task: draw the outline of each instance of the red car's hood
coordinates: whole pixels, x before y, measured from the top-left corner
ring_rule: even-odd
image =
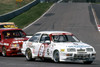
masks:
[[[21,42],[26,41],[30,38],[25,38],[27,37],[23,38],[15,38],[5,39],[4,42],[7,43],[23,43]]]

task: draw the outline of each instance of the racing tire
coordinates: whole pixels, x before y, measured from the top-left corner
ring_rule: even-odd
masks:
[[[94,62],[92,61],[83,61],[84,64],[92,64]]]
[[[28,61],[32,61],[36,59],[34,58],[33,60],[32,55],[32,54],[30,49],[27,49],[25,54],[27,62]]]
[[[3,47],[2,50],[2,56],[4,57],[8,56],[6,54],[6,47]]]
[[[59,63],[59,51],[55,51],[53,55],[53,61],[57,63],[58,61]]]

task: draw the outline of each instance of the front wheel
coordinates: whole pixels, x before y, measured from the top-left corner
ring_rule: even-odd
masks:
[[[3,47],[2,50],[2,56],[5,57],[6,55],[6,47]]]
[[[92,64],[94,62],[92,61],[83,61],[84,64]]]
[[[59,62],[59,51],[55,51],[53,55],[53,58],[54,62]]]
[[[27,49],[26,52],[26,60],[29,61],[36,60],[32,58],[32,54],[30,49]]]

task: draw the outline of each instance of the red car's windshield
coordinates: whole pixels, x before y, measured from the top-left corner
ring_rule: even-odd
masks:
[[[5,31],[3,32],[5,40],[6,39],[12,38],[16,38],[25,37],[26,36],[24,32],[20,30],[12,30],[10,31]]]

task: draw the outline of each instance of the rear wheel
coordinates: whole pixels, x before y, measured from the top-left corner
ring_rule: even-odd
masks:
[[[53,58],[54,62],[59,62],[59,51],[55,51],[53,55]]]
[[[85,61],[82,63],[87,64],[92,64],[94,62],[92,61]]]
[[[30,61],[34,60],[36,60],[32,58],[32,54],[30,49],[27,49],[26,52],[26,60]]]
[[[4,56],[5,58],[6,54],[6,47],[3,47],[2,50],[2,56]]]

